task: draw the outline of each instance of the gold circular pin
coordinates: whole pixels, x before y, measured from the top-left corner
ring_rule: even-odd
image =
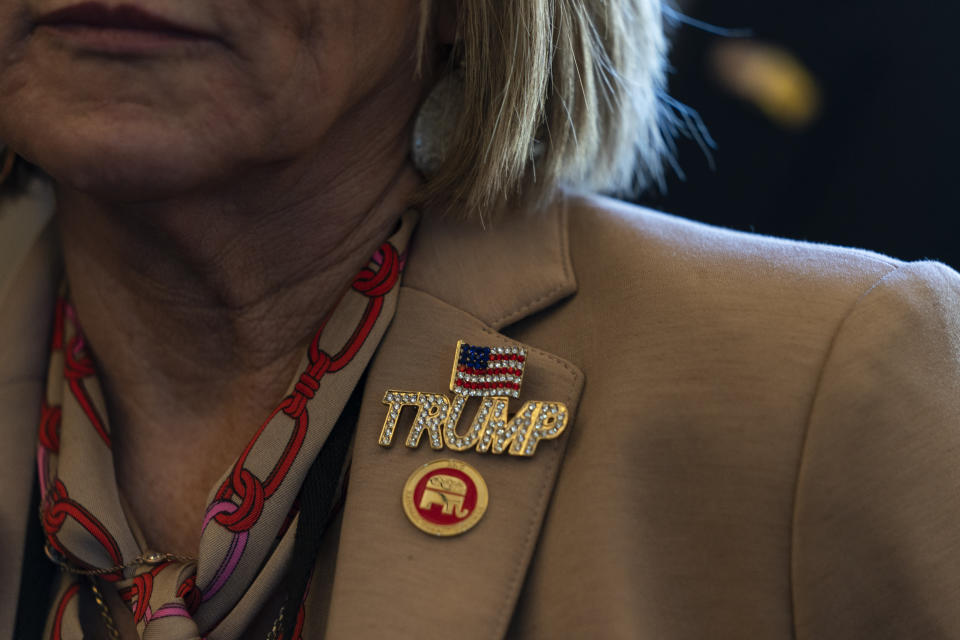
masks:
[[[454,536],[465,532],[477,524],[484,514],[488,503],[488,491],[482,476],[471,466],[457,460],[446,459],[427,464],[415,470],[405,484],[402,495],[403,509],[414,526],[427,533],[438,536]]]

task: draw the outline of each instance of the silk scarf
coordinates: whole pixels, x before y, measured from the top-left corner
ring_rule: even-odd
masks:
[[[75,569],[111,570],[97,579],[101,588],[115,588],[132,613],[141,639],[231,639],[241,635],[283,579],[291,556],[298,517],[295,505],[301,484],[380,341],[394,313],[408,240],[416,221],[416,213],[406,213],[397,230],[376,252],[313,337],[288,393],[254,435],[234,465],[211,492],[202,524],[197,561],[170,559],[113,570],[144,556],[149,550],[124,509],[114,473],[110,427],[100,383],[73,307],[64,295],[57,301],[46,396],[42,409],[37,458],[43,528],[49,552]],[[53,640],[82,639],[78,595],[88,578],[61,570],[44,637]],[[297,637],[303,622],[302,609],[298,614]]]

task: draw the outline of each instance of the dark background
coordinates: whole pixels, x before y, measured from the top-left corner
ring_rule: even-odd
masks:
[[[682,24],[674,31],[670,95],[698,112],[716,145],[708,155],[694,140],[679,140],[676,157],[685,179],[673,172],[667,179],[666,193],[648,192],[640,203],[708,223],[771,235],[873,249],[903,259],[933,258],[960,268],[960,238],[956,232],[960,201],[960,32],[960,1],[947,0],[910,4],[885,0],[814,2],[742,0],[691,2],[680,9],[685,16],[724,28],[749,29],[747,37],[732,38]],[[766,114],[755,102],[732,91],[713,63],[717,50],[732,41],[760,48],[770,45],[790,55],[814,78],[820,94],[820,113],[801,126],[787,126]]]

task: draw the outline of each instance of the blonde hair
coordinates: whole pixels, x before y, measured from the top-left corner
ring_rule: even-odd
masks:
[[[459,7],[456,55],[463,75],[463,104],[447,158],[426,184],[426,197],[444,199],[469,213],[491,211],[517,196],[548,197],[559,188],[629,194],[662,179],[661,157],[668,143],[659,124],[660,98],[664,91],[666,44],[660,0],[463,0]],[[430,0],[423,0],[421,35],[427,22]],[[530,155],[534,140],[544,151],[534,162]]]
[[[635,193],[650,183],[662,181],[662,158],[671,148],[672,135],[685,128],[673,118],[676,105],[664,94],[666,43],[661,0],[460,0],[458,7],[458,35],[448,72],[462,73],[462,107],[446,159],[428,179],[422,194],[424,201],[438,201],[467,214],[490,214],[518,196],[542,202],[559,189],[585,190],[622,195]],[[420,31],[420,58],[423,62],[432,2],[454,0],[421,0]],[[534,163],[531,155],[534,147],[544,150]]]

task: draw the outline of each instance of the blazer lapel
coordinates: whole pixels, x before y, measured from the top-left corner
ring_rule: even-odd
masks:
[[[4,497],[0,504],[0,637],[12,637],[17,598],[20,585],[24,538],[28,517],[34,517],[29,505],[34,473],[35,450],[43,381],[48,359],[46,354],[58,266],[53,226],[48,224],[52,210],[52,197],[35,182],[28,193],[19,199],[0,202],[0,439],[0,483]]]
[[[403,286],[422,290],[470,314],[495,329],[500,329],[529,315],[542,310],[575,293],[576,283],[570,259],[566,208],[562,202],[535,215],[523,212],[512,212],[482,227],[479,222],[425,216],[413,240],[410,264],[403,278]]]
[[[401,422],[390,449],[377,444],[388,406],[381,403],[386,389],[447,393],[457,340],[477,345],[508,346],[517,344],[489,326],[515,320],[560,298],[573,288],[561,230],[542,221],[535,226],[511,225],[478,241],[475,233],[465,236],[479,262],[458,251],[456,236],[445,224],[441,234],[444,244],[438,248],[435,226],[419,233],[417,251],[432,251],[432,265],[423,263],[401,290],[395,317],[370,368],[359,419],[327,625],[327,637],[420,637],[494,638],[505,635],[551,495],[568,436],[541,442],[532,458],[431,449],[425,438],[417,449],[408,449],[403,442],[416,408]],[[456,537],[434,537],[415,528],[403,512],[401,493],[407,478],[423,464],[441,459],[454,459],[471,465],[483,476],[490,494],[486,513],[474,528]],[[511,400],[511,415],[525,400],[562,401],[574,417],[584,376],[571,364],[526,344],[528,354],[520,400]],[[510,264],[510,254],[527,240],[541,245],[538,259],[506,278],[493,272]],[[439,296],[413,287],[435,284],[426,271],[445,264],[457,264],[460,279],[449,280],[456,290],[440,288]],[[467,404],[460,425],[472,419],[480,401],[474,400]],[[460,254],[454,262],[444,262],[445,253]],[[468,312],[447,301],[475,307]],[[411,269],[421,255],[414,252]],[[546,247],[544,233],[554,242]],[[573,418],[567,429],[577,428]]]

